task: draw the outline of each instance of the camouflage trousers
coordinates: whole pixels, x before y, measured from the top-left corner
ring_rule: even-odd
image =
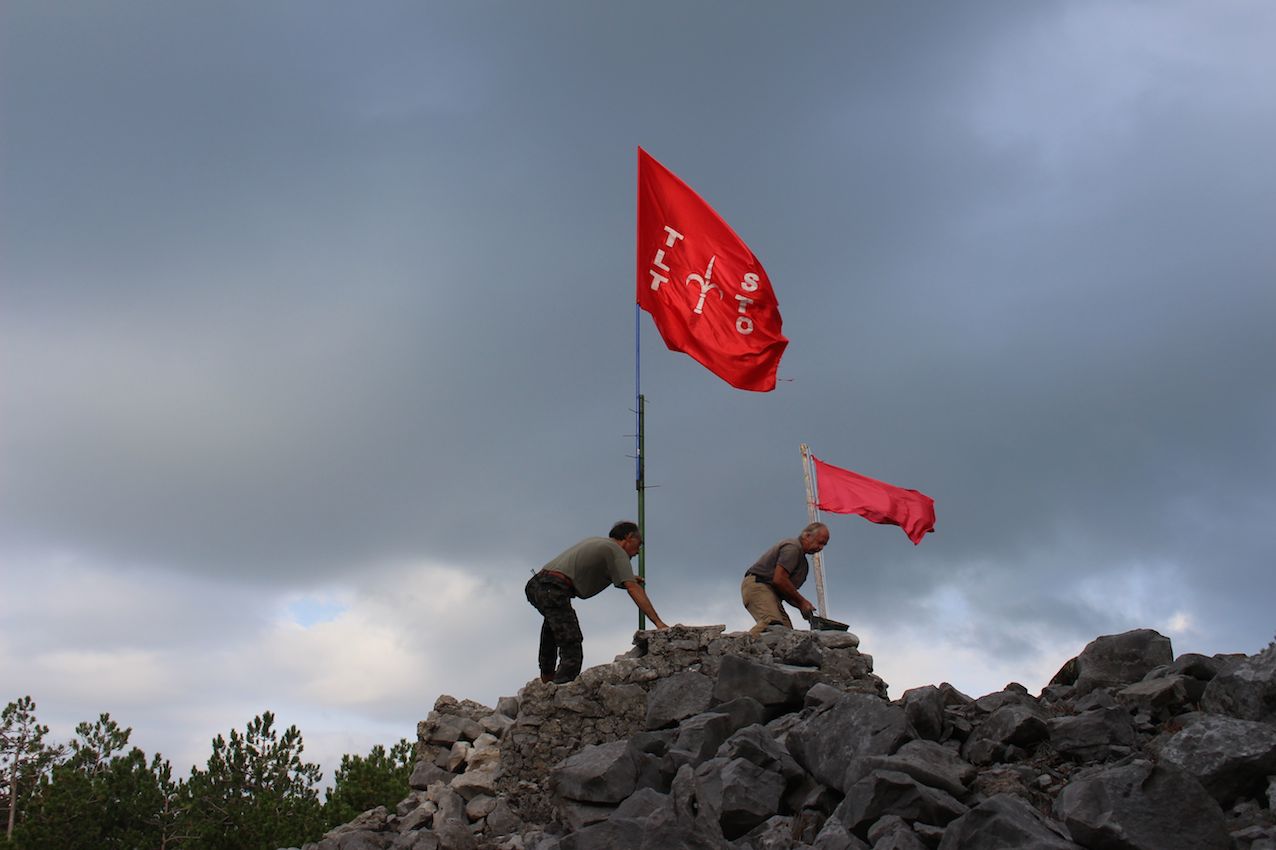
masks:
[[[571,604],[572,590],[556,578],[538,572],[529,580],[525,588],[527,599],[545,619],[541,627],[538,661],[540,672],[543,678],[551,677],[555,683],[570,682],[579,676],[583,663],[583,637],[577,616]]]

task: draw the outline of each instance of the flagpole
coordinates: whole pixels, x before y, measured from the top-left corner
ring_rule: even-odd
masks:
[[[804,443],[799,446],[802,456],[809,523],[820,522],[819,513],[816,486],[812,468],[809,446]],[[818,552],[813,554],[814,566],[817,594],[818,612],[819,616],[827,616],[824,575],[822,553]]]
[[[635,410],[636,422],[635,445],[635,484],[637,495],[637,520],[640,536],[644,543],[638,554],[638,575],[645,585],[645,466],[644,455],[645,399],[641,392],[640,341],[641,308],[635,297],[635,319],[634,323],[635,353]],[[638,250],[638,213],[637,209],[640,187],[636,187],[635,196],[635,257]],[[644,614],[640,608],[638,615],[638,631],[644,630],[646,622]]]

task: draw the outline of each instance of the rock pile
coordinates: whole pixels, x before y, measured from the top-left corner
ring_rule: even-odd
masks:
[[[1098,638],[1067,663],[1037,698],[1017,683],[974,700],[946,684],[909,690],[892,703],[853,634],[773,630],[761,636],[682,627],[637,635],[635,650],[563,687],[530,683],[517,698],[503,698],[495,709],[443,696],[418,730],[419,759],[410,794],[393,814],[377,808],[305,850],[674,850],[864,850],[1276,850],[1276,645],[1256,656],[1173,656],[1169,639],[1149,629]]]

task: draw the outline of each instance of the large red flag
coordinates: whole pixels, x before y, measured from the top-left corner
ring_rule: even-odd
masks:
[[[925,534],[934,531],[935,521],[934,500],[916,490],[901,488],[823,462],[811,455],[817,475],[819,508],[828,512],[857,514],[875,523],[899,525],[916,546]]]
[[[782,320],[771,284],[759,261],[731,228],[695,191],[639,147],[638,160],[637,303],[651,315],[668,349],[684,352],[736,388],[766,392],[775,388],[777,366],[788,341],[782,334]]]

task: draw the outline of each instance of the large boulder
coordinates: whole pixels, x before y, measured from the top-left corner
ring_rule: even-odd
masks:
[[[1099,687],[1120,687],[1140,681],[1155,668],[1173,663],[1174,658],[1170,639],[1151,629],[1138,629],[1115,635],[1100,636],[1086,646],[1076,660],[1075,695],[1081,696]]]
[[[1074,840],[1090,850],[1230,850],[1232,844],[1221,807],[1193,776],[1172,764],[1133,760],[1128,763],[1098,769],[1081,774],[1062,789],[1054,803],[1054,814],[1065,824]]]
[[[1206,686],[1204,682],[1186,675],[1179,674],[1163,677],[1151,678],[1125,687],[1116,693],[1117,699],[1123,703],[1146,711],[1152,716],[1164,718],[1185,712],[1189,709],[1191,704],[1199,700]]]
[[[436,782],[452,780],[453,775],[449,772],[427,760],[418,760],[415,765],[409,780],[409,787],[416,790],[424,790]]]
[[[888,815],[878,820],[868,831],[868,838],[874,850],[928,850],[927,845],[907,821],[896,815]]]
[[[903,709],[874,696],[851,693],[793,726],[789,731],[786,740],[788,748],[797,762],[821,783],[845,792],[849,786],[846,780],[847,769],[856,758],[875,755],[890,755],[915,736]]]
[[[769,709],[790,708],[799,708],[807,691],[820,680],[820,671],[811,668],[780,664],[768,664],[734,655],[723,657],[713,692],[713,703],[723,703],[741,697],[751,697]]]
[[[560,842],[528,845],[528,850],[553,847],[559,850],[668,850],[675,847],[684,850],[724,850],[725,842],[714,810],[697,799],[693,769],[688,765],[677,773],[670,795],[652,795],[648,792],[639,792],[647,796],[639,806],[631,807],[623,803],[611,817],[564,836]]]
[[[812,845],[812,850],[869,850],[869,845],[850,832],[842,821],[835,818],[829,818],[824,824]]]
[[[945,703],[944,694],[936,686],[929,685],[906,690],[900,700],[903,706],[907,718],[917,733],[919,737],[935,741],[941,740],[945,724]]]
[[[627,741],[617,741],[606,744],[589,746],[555,766],[552,776],[554,790],[560,797],[581,802],[616,805],[634,792],[637,775],[636,755]]]
[[[662,729],[707,710],[710,706],[714,685],[714,679],[694,671],[682,671],[658,682],[649,693],[647,699],[646,728],[650,730]]]
[[[1267,789],[1267,777],[1276,774],[1276,726],[1217,715],[1196,715],[1186,727],[1153,743],[1162,760],[1176,764],[1197,778],[1222,806],[1229,807],[1240,798],[1264,799]]]
[[[987,799],[949,824],[937,850],[1083,850],[1071,840],[1061,826],[1045,817],[1021,797],[1008,794],[998,794]]]
[[[729,846],[735,850],[790,850],[794,847],[793,820],[791,816],[774,815],[744,836],[732,842]]]
[[[993,711],[982,723],[977,726],[962,748],[962,755],[971,762],[978,764],[987,764],[1002,760],[1009,746],[1028,747],[1046,738],[1048,734],[1046,719],[1042,711],[1034,705],[1010,702]]]
[[[1201,701],[1201,706],[1204,711],[1229,715],[1240,719],[1276,723],[1276,644],[1257,655],[1227,667],[1208,683]]]
[[[743,758],[730,759],[714,758],[697,767],[694,776],[697,799],[701,805],[716,811],[724,835],[729,841],[744,835],[776,813],[785,787],[785,779],[778,772],[764,769]]]
[[[688,763],[693,767],[714,756],[720,746],[737,728],[737,721],[729,714],[709,711],[687,719],[678,728],[678,735],[671,747],[668,756],[676,768]]]
[[[787,782],[805,776],[804,772],[791,755],[762,725],[755,724],[743,728],[737,731],[721,745],[716,754],[720,758],[734,759],[741,758],[746,759],[761,768],[779,773]]]
[[[916,821],[939,826],[943,826],[966,812],[968,808],[946,792],[921,784],[908,775],[897,771],[875,770],[849,788],[844,799],[832,815],[843,822],[850,831],[863,836],[874,822],[888,814],[898,815],[910,823]]]
[[[1111,757],[1129,755],[1136,739],[1135,729],[1130,714],[1126,709],[1113,707],[1086,711],[1076,715],[1051,718],[1047,723],[1050,743],[1058,753],[1076,761],[1082,762],[1103,760]]]
[[[951,749],[931,741],[915,740],[904,744],[893,756],[869,755],[855,759],[848,768],[846,779],[851,785],[875,770],[890,770],[904,773],[925,785],[943,790],[959,798],[964,796],[976,772],[975,768]]]

